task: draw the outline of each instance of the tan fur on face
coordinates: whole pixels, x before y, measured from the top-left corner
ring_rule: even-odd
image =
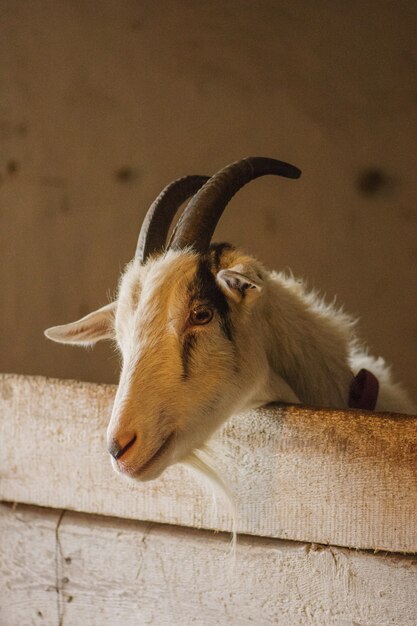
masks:
[[[170,455],[171,463],[189,452],[189,444],[200,445],[219,423],[217,418],[208,416],[208,407],[213,410],[213,399],[218,385],[207,364],[207,360],[215,362],[215,370],[227,372],[233,352],[226,339],[220,336],[218,321],[214,320],[210,327],[198,329],[199,339],[193,358],[193,372],[199,368],[199,360],[204,369],[205,384],[201,386],[201,377],[193,376],[187,381],[183,381],[181,357],[181,343],[184,336],[188,314],[188,295],[187,288],[196,271],[198,257],[194,254],[168,252],[163,258],[150,262],[144,267],[134,262],[129,267],[121,280],[115,324],[118,343],[123,356],[123,365],[119,387],[109,428],[109,439],[124,429],[130,429],[140,433],[141,444],[138,465],[157,445],[157,441],[174,430],[176,434],[177,444]],[[199,419],[206,422],[205,427],[192,427],[193,422]]]

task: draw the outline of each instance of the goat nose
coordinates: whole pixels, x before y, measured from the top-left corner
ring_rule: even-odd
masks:
[[[131,432],[127,432],[121,436],[112,440],[109,445],[108,449],[112,457],[116,460],[120,459],[133,445],[137,438],[136,434]]]

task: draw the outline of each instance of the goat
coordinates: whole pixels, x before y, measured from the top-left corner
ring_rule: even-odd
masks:
[[[218,220],[229,201],[243,185],[260,176],[271,174],[296,179],[302,172],[288,163],[261,157],[250,157],[229,165],[210,178],[203,176],[187,176],[169,184],[150,207],[141,228],[135,257],[127,266],[121,278],[116,300],[75,322],[45,330],[46,337],[58,342],[89,346],[102,339],[114,339],[122,356],[122,369],[107,434],[108,446],[114,469],[140,481],[156,479],[169,465],[192,458],[195,450],[201,449],[216,429],[233,414],[271,402],[295,403],[340,408],[357,407],[413,413],[415,408],[401,387],[392,381],[390,371],[383,360],[368,355],[355,337],[355,321],[333,305],[329,305],[290,275],[268,271],[254,258],[229,244],[210,244]],[[180,205],[191,197],[167,245],[166,241],[171,223]]]

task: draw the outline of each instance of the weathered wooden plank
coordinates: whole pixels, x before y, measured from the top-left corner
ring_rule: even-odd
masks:
[[[402,552],[417,552],[417,420],[409,416],[309,409],[297,407],[274,407],[251,412],[231,419],[213,440],[222,471],[234,488],[237,500],[237,529],[243,533],[360,548],[371,548]],[[219,500],[217,512],[213,509],[211,495],[187,469],[178,465],[168,469],[158,480],[146,484],[127,482],[112,472],[105,444],[105,433],[114,393],[114,386],[100,385],[4,374],[0,379],[0,499],[123,517],[205,528],[231,529],[231,522],[227,507]]]
[[[16,508],[0,504],[0,626],[43,624],[58,624],[58,603],[56,562],[57,558],[56,530],[61,514],[59,510],[22,507]]]
[[[395,555],[381,556],[358,551],[261,538],[243,537],[239,539],[235,562],[229,555],[228,536],[190,529],[66,512],[61,519],[56,511],[19,505],[15,511],[2,504],[0,512],[0,623],[4,626],[21,626],[25,624],[59,624],[66,626],[147,625],[169,626],[187,624],[206,626],[222,624],[257,625],[353,625],[382,626],[389,625],[414,626],[417,622],[415,591],[417,584],[417,557]]]

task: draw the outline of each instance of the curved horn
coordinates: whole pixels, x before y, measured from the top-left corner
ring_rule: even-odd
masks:
[[[162,250],[165,245],[168,232],[172,221],[178,209],[183,202],[195,194],[210,177],[204,176],[193,175],[183,177],[173,181],[164,188],[149,208],[144,219],[139,236],[135,256],[141,263],[145,263],[150,254]]]
[[[288,163],[269,158],[259,157],[250,157],[230,164],[211,177],[189,202],[176,226],[169,242],[168,247],[180,249],[186,246],[192,245],[196,251],[205,252],[208,248],[216,226],[228,202],[240,188],[255,178],[265,175],[277,175],[295,179],[300,177],[301,171],[296,167]]]

